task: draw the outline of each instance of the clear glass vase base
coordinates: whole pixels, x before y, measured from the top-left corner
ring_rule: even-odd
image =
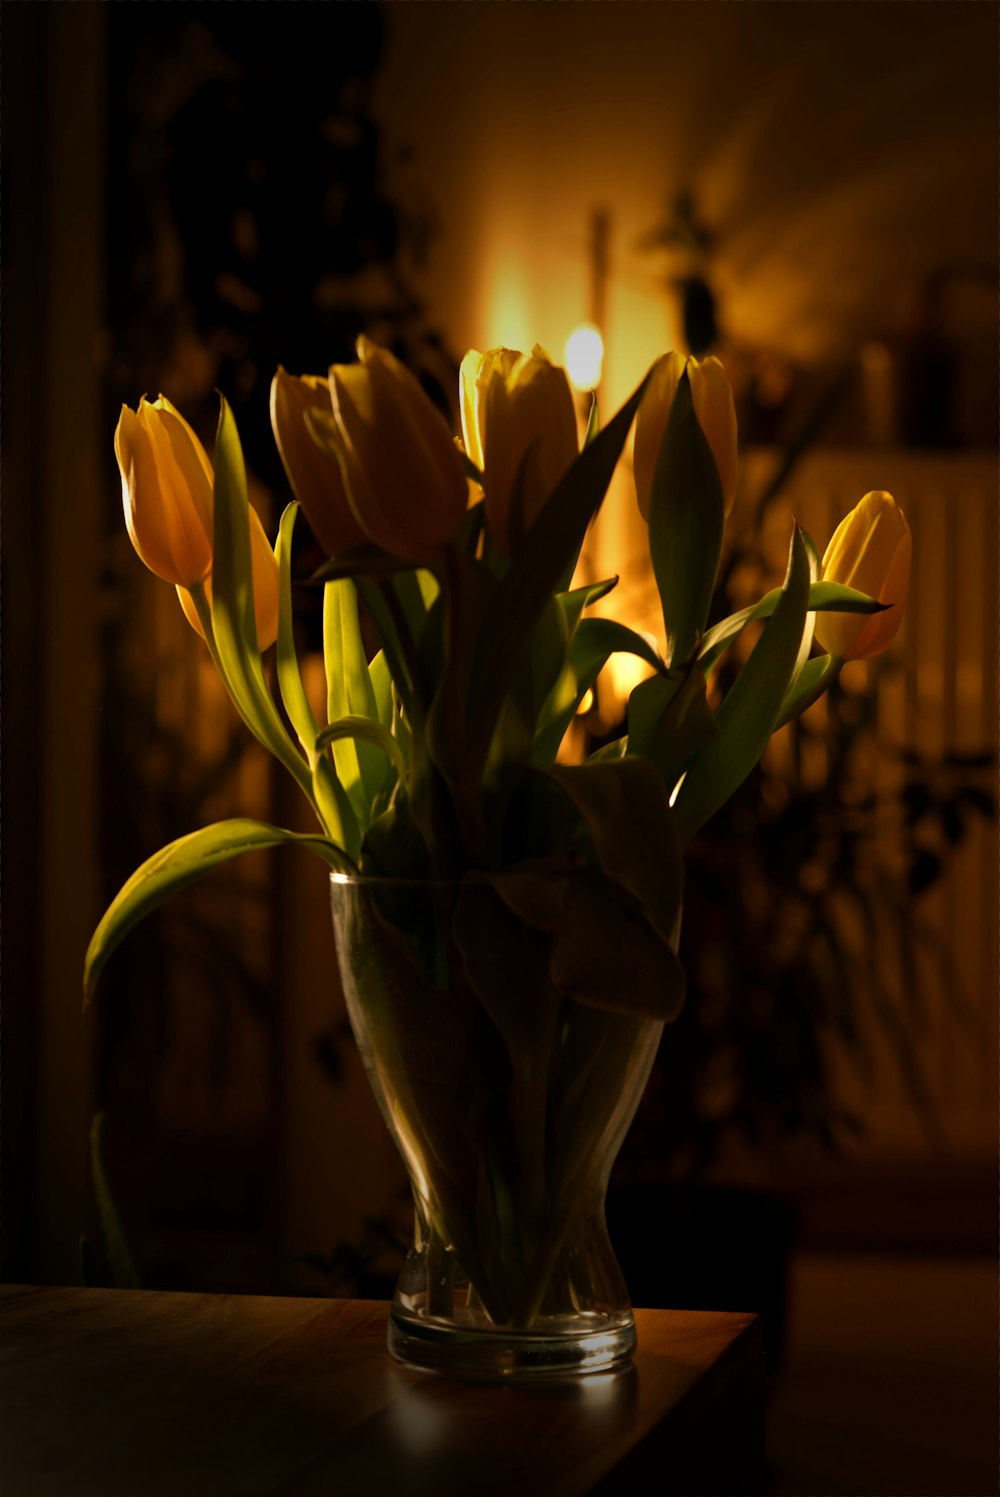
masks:
[[[449,1374],[499,1380],[607,1371],[628,1361],[636,1349],[636,1333],[631,1313],[614,1317],[592,1313],[573,1316],[570,1328],[563,1317],[540,1317],[529,1331],[516,1331],[509,1328],[467,1326],[406,1313],[394,1307],[390,1315],[387,1339],[389,1351],[399,1361]]]

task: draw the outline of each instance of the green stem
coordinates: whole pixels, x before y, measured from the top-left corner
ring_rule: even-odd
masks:
[[[216,645],[211,610],[203,582],[198,582],[189,589],[212,661],[238,713],[255,738],[287,769],[305,794],[324,831],[330,834],[330,829],[318,806],[313,790],[310,768],[291,742],[283,728],[272,700],[264,688],[253,694],[256,699],[249,703],[239,683],[234,681],[222,662]]]
[[[832,655],[828,655],[825,663],[808,690],[800,697],[790,694],[783,704],[773,731],[777,731],[802,714],[820,698],[839,677],[845,662]]]

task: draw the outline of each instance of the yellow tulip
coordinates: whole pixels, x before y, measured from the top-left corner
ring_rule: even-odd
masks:
[[[335,426],[313,419],[313,431],[326,430],[339,455],[347,497],[356,522],[371,540],[390,553],[422,565],[433,561],[457,532],[467,510],[467,483],[462,463],[447,424],[414,377],[392,354],[362,336],[358,341],[359,364],[330,366],[329,379]]]
[[[295,378],[280,367],[272,381],[270,406],[273,434],[291,486],[319,543],[331,557],[365,543],[368,539],[351,510],[337,453],[323,429],[312,424],[318,420],[329,428],[333,414],[330,384],[325,376],[307,375]]]
[[[190,426],[162,394],[152,404],[143,397],[136,412],[123,405],[115,436],[115,451],[121,475],[125,520],[132,543],[145,566],[168,582],[189,587],[205,578],[212,566],[213,473],[205,450]]]
[[[508,554],[512,548],[511,507],[516,476],[522,471],[522,525],[528,530],[556,486],[579,453],[575,407],[566,374],[536,345],[530,355],[503,348],[465,354],[460,371],[461,416],[464,442],[469,457],[482,472],[487,523],[498,545]]]
[[[822,566],[822,580],[846,584],[892,607],[878,614],[869,615],[823,612],[816,614],[816,638],[827,652],[839,660],[871,658],[881,653],[893,640],[901,623],[908,592],[912,548],[911,533],[905,517],[890,494],[878,490],[865,495],[855,509],[840,522],[825,553]]]
[[[648,520],[653,474],[679,381],[686,367],[695,416],[712,452],[719,475],[726,514],[730,512],[735,498],[737,467],[737,425],[732,392],[723,367],[715,356],[701,361],[672,352],[661,357],[655,365],[637,416],[634,450],[634,477],[640,513]]]
[[[252,579],[258,649],[262,652],[276,641],[278,630],[279,584],[278,563],[257,512],[251,504],[249,509]],[[185,617],[203,639],[204,633],[190,591],[178,585],[177,592]],[[211,601],[211,576],[204,580],[206,597]]]

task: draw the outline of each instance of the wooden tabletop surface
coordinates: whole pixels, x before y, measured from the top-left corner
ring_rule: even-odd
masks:
[[[639,1345],[633,1364],[621,1372],[500,1385],[453,1379],[399,1365],[385,1352],[386,1303],[64,1288],[6,1287],[0,1293],[0,1488],[6,1497],[252,1497],[281,1493],[345,1497],[470,1494],[707,1493],[714,1497],[758,1491],[763,1447],[763,1361],[758,1324],[752,1315],[636,1310]]]

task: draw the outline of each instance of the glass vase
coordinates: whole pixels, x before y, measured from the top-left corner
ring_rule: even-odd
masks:
[[[415,1238],[395,1291],[387,1334],[390,1353],[406,1363],[488,1377],[607,1369],[629,1358],[637,1342],[628,1294],[606,1231],[604,1204],[609,1173],[648,1078],[663,1024],[654,1020],[587,1006],[559,992],[550,980],[547,937],[520,918],[525,902],[506,877],[503,896],[488,878],[448,882],[332,876],[332,906],[338,958],[351,1025],[374,1093],[408,1170],[415,1206]]]

